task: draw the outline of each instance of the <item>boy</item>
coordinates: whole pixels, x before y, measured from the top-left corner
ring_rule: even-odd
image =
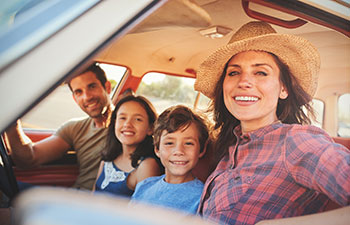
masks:
[[[168,108],[160,115],[155,124],[154,139],[155,153],[160,159],[165,169],[165,174],[161,176],[147,178],[138,184],[132,197],[132,202],[140,201],[180,210],[184,212],[195,214],[197,210],[203,188],[203,183],[192,174],[192,170],[196,165],[200,157],[204,156],[206,144],[209,137],[207,122],[203,118],[196,114],[188,107],[179,105]]]

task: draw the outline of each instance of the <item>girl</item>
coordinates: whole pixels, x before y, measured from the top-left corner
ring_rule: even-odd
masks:
[[[207,60],[202,63],[198,72],[195,88],[213,100],[212,107],[214,112],[215,128],[220,130],[215,148],[220,160],[215,170],[206,181],[198,212],[205,217],[217,221],[222,224],[254,224],[261,220],[296,216],[325,211],[327,206],[331,201],[343,206],[350,204],[350,151],[341,145],[334,143],[329,135],[319,128],[309,125],[310,120],[304,110],[312,114],[310,102],[316,90],[320,60],[319,54],[308,40],[293,35],[277,34],[269,24],[262,22],[251,22],[240,28],[233,36],[229,43],[212,54]]]
[[[153,140],[152,135],[154,123],[157,117],[154,107],[147,99],[141,96],[129,95],[119,100],[111,116],[111,121],[108,130],[106,149],[102,152],[102,159],[96,181],[95,190],[109,192],[118,195],[130,197],[134,190],[137,183],[146,178],[152,176],[157,176],[161,174],[160,164],[157,159],[154,153]]]

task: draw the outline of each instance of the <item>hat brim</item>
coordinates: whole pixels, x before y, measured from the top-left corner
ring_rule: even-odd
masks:
[[[215,87],[223,71],[226,64],[231,57],[239,53],[247,51],[263,51],[272,53],[279,57],[280,60],[288,66],[292,74],[294,75],[301,86],[310,96],[314,96],[317,86],[318,74],[320,66],[320,57],[316,48],[307,40],[301,37],[285,34],[280,34],[274,33],[246,39],[228,44],[218,49],[212,54],[201,64],[197,73],[197,78],[194,86],[195,90],[199,91],[213,100]]]

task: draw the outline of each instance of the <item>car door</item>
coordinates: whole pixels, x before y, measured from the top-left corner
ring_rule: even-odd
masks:
[[[62,84],[67,77],[73,76],[83,70],[108,43],[119,38],[143,19],[145,15],[160,6],[165,1],[157,1],[141,0],[129,2],[124,0],[110,1],[88,0],[69,1],[65,0],[53,1],[34,0],[24,1],[6,2],[2,7],[4,17],[2,17],[0,29],[0,103],[1,107],[0,114],[0,129],[1,133],[18,119],[28,116],[33,108],[45,99],[53,90],[62,88]],[[63,158],[35,169],[23,170],[13,167],[17,180],[37,185],[71,186],[74,182],[78,172],[78,167],[74,151],[69,151]],[[36,127],[29,126],[23,130],[34,141],[39,141],[53,134],[56,128]],[[38,120],[57,120],[54,116],[46,118],[42,115]],[[72,107],[63,103],[62,108],[66,111],[71,111]]]

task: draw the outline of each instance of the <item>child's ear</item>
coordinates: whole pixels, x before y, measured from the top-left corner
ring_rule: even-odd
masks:
[[[153,127],[149,127],[147,131],[147,135],[150,135],[148,136],[152,135],[153,131]]]
[[[208,144],[208,140],[207,140],[203,148],[202,152],[200,152],[199,157],[200,158],[201,158],[205,155],[207,148]]]
[[[154,151],[158,158],[160,158],[159,154],[159,150],[155,145],[154,150]]]

